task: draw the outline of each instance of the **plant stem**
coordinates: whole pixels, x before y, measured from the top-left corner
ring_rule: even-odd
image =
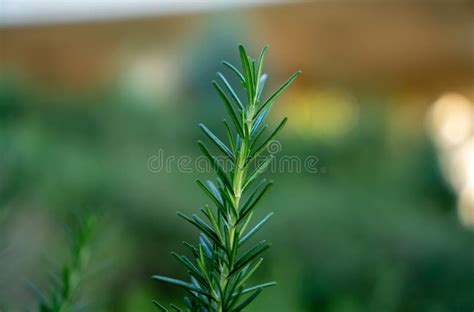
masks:
[[[240,211],[240,201],[242,193],[243,184],[247,170],[246,163],[249,146],[248,147],[248,142],[250,142],[250,131],[253,125],[253,121],[252,121],[255,104],[255,98],[245,112],[246,120],[244,124],[244,136],[241,140],[240,145],[238,150],[239,152],[236,162],[234,171],[233,188],[233,193],[232,197],[235,210],[238,214]],[[232,212],[229,216],[230,223],[229,226],[229,239],[231,254],[233,253],[234,248],[238,248],[238,244],[234,245],[234,241],[239,241],[235,238],[237,227],[236,223],[239,216],[233,216]],[[228,279],[228,274],[234,269],[234,259],[229,256],[228,261],[229,265],[224,269],[223,276],[221,276],[221,289],[225,289],[227,287]],[[220,295],[217,311],[222,312],[223,310],[224,299]]]

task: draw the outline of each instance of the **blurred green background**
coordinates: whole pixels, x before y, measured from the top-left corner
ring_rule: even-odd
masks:
[[[403,1],[386,3],[353,1],[303,3],[231,2],[224,7],[209,1],[204,8],[194,9],[195,2],[164,3],[149,12],[71,19],[8,20],[6,14],[0,30],[2,55],[0,73],[0,311],[25,311],[36,306],[28,281],[47,291],[50,272],[57,272],[69,255],[71,216],[93,211],[101,216],[93,246],[92,260],[76,300],[88,311],[155,311],[151,299],[180,302],[183,291],[150,280],[153,273],[185,278],[184,270],[169,253],[173,250],[184,252],[181,240],[193,240],[197,231],[175,216],[175,211],[195,212],[207,201],[194,182],[196,178],[206,176],[194,170],[187,174],[174,165],[157,173],[150,169],[150,159],[162,152],[166,159],[188,155],[195,159],[199,154],[195,141],[203,137],[197,126],[200,121],[219,132],[225,111],[209,84],[217,71],[225,71],[220,60],[238,61],[237,44],[243,42],[255,57],[264,44],[270,45],[266,69],[269,75],[266,95],[298,68],[304,74],[276,105],[268,122],[273,125],[286,115],[290,120],[281,138],[281,156],[317,157],[316,172],[280,170],[269,174],[277,183],[260,208],[260,215],[274,210],[275,216],[260,234],[273,244],[255,281],[277,280],[280,285],[264,292],[248,311],[471,311],[474,307],[474,117],[472,1],[432,2]]]

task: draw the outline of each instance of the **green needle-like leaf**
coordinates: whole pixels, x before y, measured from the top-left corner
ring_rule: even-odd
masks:
[[[252,292],[260,288],[265,288],[275,286],[278,284],[275,282],[269,282],[267,283],[266,283],[258,285],[248,288],[244,289],[241,293],[242,294],[244,294]]]
[[[151,301],[163,312],[168,312],[169,310],[167,309],[157,301],[155,300]]]
[[[235,73],[242,83],[243,83],[245,79],[241,72],[234,66],[231,64],[225,61],[221,62]]]
[[[217,173],[224,183],[229,190],[233,190],[232,185],[228,177],[223,168],[215,157],[211,155],[209,151],[204,144],[200,141],[198,141],[198,144],[204,154],[210,162],[213,167],[213,168]]]
[[[243,135],[243,130],[236,113],[235,112],[229,100],[217,82],[213,81],[212,83],[219,95],[222,99],[225,105],[227,111],[233,122],[235,127],[239,134]]]
[[[204,276],[202,274],[196,266],[188,259],[184,256],[181,256],[174,252],[170,253],[180,262],[186,266],[191,274],[196,278],[201,281],[201,282],[206,283]]]
[[[257,179],[258,176],[264,172],[269,165],[273,159],[273,155],[269,155],[262,163],[260,163],[257,167],[249,176],[243,187],[244,190],[253,182]]]
[[[153,279],[184,288],[190,291],[192,291],[206,295],[210,295],[207,291],[195,286],[195,285],[188,283],[184,282],[184,281],[166,277],[158,275],[156,275],[152,276]]]
[[[238,224],[244,220],[247,216],[255,207],[258,202],[262,199],[264,195],[269,189],[272,185],[273,184],[270,180],[263,188],[261,192],[257,194],[257,192],[253,193],[252,195],[242,207],[242,209],[240,213],[239,218],[237,222]]]
[[[261,77],[262,73],[264,60],[267,52],[267,46],[265,46],[262,50],[258,60],[258,66],[257,77]]]
[[[263,261],[263,258],[259,258],[259,259],[254,262],[254,263],[247,265],[245,269],[244,270],[243,269],[238,282],[235,288],[237,288],[237,289],[244,285],[247,281],[253,274],[256,271]]]
[[[249,104],[250,104],[254,94],[252,80],[252,74],[250,65],[249,58],[244,47],[241,45],[239,45],[239,49],[242,67],[243,69],[245,80],[245,86],[248,92],[248,96]]]
[[[229,143],[233,153],[235,154],[236,151],[235,140],[229,125],[225,119],[223,121],[226,131]]]
[[[267,147],[267,146],[278,133],[282,130],[285,125],[287,121],[287,117],[285,117],[281,122],[269,136],[259,147],[255,149],[250,157],[248,162],[249,162],[257,158]]]
[[[243,110],[244,108],[243,104],[242,103],[236,93],[228,82],[224,76],[224,75],[219,72],[217,74],[221,79],[228,90],[231,94],[236,103],[239,107],[239,108]]]
[[[276,91],[272,94],[258,110],[256,114],[256,116],[257,116],[273,102],[279,95],[285,91],[287,87],[289,87],[294,80],[301,74],[301,71],[297,71]]]
[[[248,240],[265,224],[271,217],[274,213],[270,213],[263,219],[253,228],[246,234],[240,239],[239,244],[242,245]]]
[[[247,298],[234,309],[232,310],[236,312],[237,312],[241,311],[255,299],[263,290],[263,288],[258,288],[254,293]]]
[[[233,270],[230,272],[229,276],[230,276],[241,270],[246,265],[250,262],[252,261],[270,247],[270,243],[269,245],[266,241],[262,241],[248,251],[238,259],[236,264]]]
[[[202,130],[215,145],[227,156],[231,159],[234,159],[234,157],[232,153],[228,147],[215,135],[204,125],[203,124],[199,124],[199,126]]]
[[[205,193],[216,205],[220,210],[224,210],[225,211],[224,203],[221,196],[220,195],[217,190],[212,189],[209,187],[205,185],[199,180],[197,180],[197,182],[198,184]]]
[[[266,116],[269,110],[269,108],[267,108],[261,113],[255,121],[251,130],[251,134],[255,133],[259,128]]]
[[[195,215],[191,218],[185,215],[180,212],[177,212],[178,215],[193,225],[200,230],[208,235],[214,242],[222,247],[222,243],[219,238],[219,236],[215,233],[213,229],[206,224],[205,222],[200,219]]]
[[[169,305],[176,311],[179,312],[184,311],[182,309],[173,304]]]
[[[265,86],[266,80],[267,80],[267,76],[266,74],[262,74],[259,80],[259,84],[257,96],[257,99],[260,99],[261,97],[261,95]]]

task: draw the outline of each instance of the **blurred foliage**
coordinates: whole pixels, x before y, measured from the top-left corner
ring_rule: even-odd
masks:
[[[200,173],[185,174],[173,167],[171,172],[152,173],[147,166],[148,159],[162,149],[165,157],[175,155],[199,155],[194,143],[198,137],[197,123],[203,121],[197,107],[205,107],[209,114],[223,116],[224,112],[184,95],[169,105],[137,106],[113,90],[95,94],[50,93],[10,81],[0,83],[0,209],[9,212],[0,227],[1,237],[9,246],[5,253],[0,253],[0,307],[6,311],[19,311],[34,307],[34,298],[29,295],[22,279],[40,280],[50,266],[44,258],[64,251],[60,215],[74,207],[87,207],[106,212],[106,220],[97,233],[101,241],[94,259],[103,268],[91,277],[85,295],[96,311],[154,311],[151,298],[169,301],[183,296],[181,290],[153,283],[149,277],[154,273],[167,271],[180,278],[186,274],[167,252],[176,248],[176,242],[196,236],[176,215],[174,211],[193,212],[204,199],[194,182]],[[281,284],[261,295],[250,311],[297,311],[471,311],[474,300],[474,234],[461,227],[456,217],[454,197],[446,187],[439,172],[436,157],[427,139],[420,133],[414,138],[395,137],[387,131],[389,101],[382,96],[374,99],[360,95],[360,119],[351,132],[339,140],[307,139],[287,134],[282,140],[285,155],[318,155],[322,170],[317,173],[280,173],[272,195],[263,204],[261,212],[276,211],[272,224],[260,235],[271,238],[273,246],[257,279],[273,278]],[[175,196],[178,188],[187,190],[187,196]]]
[[[83,287],[88,287],[83,278],[89,264],[91,252],[91,243],[97,220],[96,216],[83,212],[79,214],[80,219],[76,220],[75,224],[71,224],[70,258],[64,263],[60,273],[50,273],[50,281],[49,292],[45,293],[40,290],[31,282],[30,287],[38,302],[38,310],[42,312],[54,312],[81,311],[85,307],[79,305],[79,284]],[[85,217],[82,217],[82,213],[84,213]]]

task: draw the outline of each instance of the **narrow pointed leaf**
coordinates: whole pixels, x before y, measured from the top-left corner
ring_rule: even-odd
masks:
[[[157,301],[155,300],[151,301],[163,312],[169,312],[169,310],[167,309],[161,304]]]
[[[170,304],[170,305],[174,310],[178,312],[182,312],[183,310],[175,305],[174,304]]]
[[[205,222],[200,219],[195,215],[193,215],[193,219],[185,215],[180,212],[177,212],[178,216],[182,217],[184,219],[195,226],[196,227],[201,231],[208,235],[215,243],[223,247],[221,242],[219,238],[212,228],[208,226]]]
[[[275,286],[278,284],[275,282],[269,282],[267,283],[266,283],[258,285],[245,289],[241,292],[241,294],[245,294],[257,290],[255,289],[263,288],[261,289],[269,287]]]
[[[212,83],[214,87],[223,101],[227,111],[232,120],[237,131],[242,135],[243,135],[243,130],[236,113],[235,112],[229,100],[221,88],[216,81],[213,81]]]
[[[212,156],[206,146],[200,141],[198,141],[198,144],[204,155],[207,157],[214,169],[227,187],[231,190],[233,189],[230,181],[229,178],[222,167],[214,156]]]
[[[238,272],[246,265],[253,260],[270,247],[270,244],[265,241],[261,241],[255,246],[249,250],[238,259],[236,264],[234,268],[230,273],[229,276]]]
[[[261,77],[262,73],[264,60],[267,52],[267,46],[265,46],[262,50],[258,60],[258,68],[256,77]],[[259,82],[259,86],[260,88],[260,84]]]
[[[179,280],[163,276],[157,275],[155,275],[151,277],[158,281],[164,282],[173,285],[183,288],[188,289],[186,290],[192,291],[206,295],[209,295],[208,291],[202,289],[192,284]]]
[[[222,236],[220,232],[220,228],[219,223],[210,207],[206,205],[205,210],[204,208],[205,213],[212,225],[214,229],[214,230],[219,237],[219,238],[222,242]]]
[[[264,125],[255,133],[253,138],[252,139],[250,147],[250,151],[254,150],[255,146],[258,142],[260,138],[266,129],[267,127],[267,125]]]
[[[254,92],[253,87],[251,65],[249,61],[249,58],[244,47],[241,45],[239,45],[239,49],[241,61],[242,66],[245,79],[244,83],[245,87],[247,90],[248,100],[248,104],[252,106]]]
[[[297,71],[276,91],[265,101],[263,105],[261,105],[257,112],[256,117],[275,100],[286,88],[290,86],[293,81],[301,74],[301,71]]]
[[[230,308],[233,304],[236,298],[232,298],[232,295],[237,288],[237,284],[239,283],[240,279],[240,273],[239,276],[238,276],[234,278],[230,278],[230,280],[226,286],[225,288],[224,295],[224,302],[226,303],[225,308],[226,312],[231,310]]]
[[[256,178],[257,180],[258,176],[262,174],[266,169],[269,165],[273,159],[273,155],[269,155],[261,164],[260,163],[257,167],[249,176],[243,187],[244,191]]]
[[[191,250],[192,253],[194,257],[197,257],[198,253],[196,247],[189,243],[185,241],[182,242],[182,243]]]
[[[264,120],[267,114],[268,114],[269,108],[266,108],[258,117],[254,122],[251,132],[251,133],[255,133],[260,126]]]
[[[32,294],[35,296],[39,303],[43,305],[48,309],[50,309],[49,305],[45,296],[44,295],[31,281],[27,280],[26,283],[27,287],[31,290]]]
[[[199,270],[187,257],[176,254],[178,253],[172,252],[172,255],[187,268],[192,275],[196,278],[205,283],[206,282],[203,275],[202,274]]]
[[[199,180],[196,180],[197,183],[205,193],[216,205],[219,209],[224,210],[225,210],[224,205],[222,198],[218,192],[214,192],[214,190],[209,188],[209,187],[204,184]]]
[[[210,130],[204,125],[202,124],[198,124],[201,129],[216,146],[227,156],[231,159],[233,160],[234,158],[233,154],[229,148]]]
[[[238,306],[237,305],[233,311],[238,312],[242,311],[245,307],[249,305],[252,301],[256,299],[256,298],[263,290],[263,288],[258,288],[247,298],[241,303]]]
[[[243,104],[242,103],[236,93],[231,86],[222,73],[218,72],[217,74],[221,79],[226,87],[230,93],[232,97],[236,103],[239,107],[239,108],[243,110],[244,108]]]
[[[232,134],[232,132],[229,125],[225,119],[224,118],[223,122],[226,129],[226,131],[229,143],[233,153],[235,154],[236,150],[235,144],[234,142],[234,138]]]
[[[204,236],[206,235],[201,234],[199,238],[199,240],[207,257],[211,259],[212,257],[213,252],[211,251],[212,247],[212,245],[209,240]]]
[[[260,155],[267,147],[267,146],[276,135],[282,130],[286,123],[288,119],[286,116],[275,129],[263,143],[257,148],[253,151],[253,155],[251,157],[249,161],[251,161]]]
[[[255,271],[256,271],[263,261],[263,258],[260,258],[252,264],[249,264],[242,272],[240,276],[238,284],[237,283],[236,288],[239,288],[245,284],[248,279],[252,276]]]
[[[247,201],[243,206],[238,220],[236,224],[240,224],[246,217],[255,207],[258,202],[262,199],[265,194],[272,185],[274,183],[270,182],[269,183],[265,185],[261,192],[257,194],[257,192],[253,193],[253,194]]]
[[[256,225],[240,239],[239,244],[242,245],[254,235],[267,221],[271,218],[274,213],[270,213]]]
[[[209,188],[216,198],[222,203],[223,203],[223,200],[220,193],[218,188],[216,187],[212,181],[208,180],[207,179],[206,183]]]
[[[237,76],[242,83],[243,83],[245,79],[242,73],[234,66],[228,62],[224,61],[221,63],[233,71]]]
[[[255,60],[249,57],[249,62],[251,78],[250,82],[252,89],[252,105],[255,104],[256,97],[258,84],[257,83],[257,73],[256,64]]]
[[[267,80],[267,76],[268,75],[264,74],[260,77],[259,82],[259,86],[257,95],[257,99],[260,99],[261,97],[261,95],[265,86],[266,80]],[[271,105],[270,103],[270,105],[269,108]]]

